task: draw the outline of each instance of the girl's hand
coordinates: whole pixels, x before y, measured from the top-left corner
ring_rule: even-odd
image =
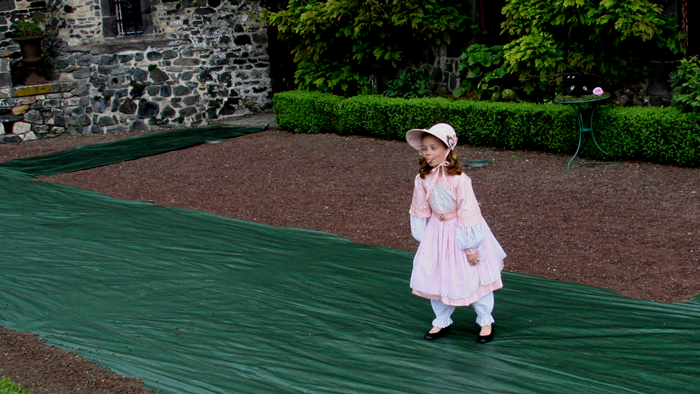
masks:
[[[480,260],[477,253],[473,253],[471,254],[467,254],[469,264],[472,266],[476,266],[479,262]]]

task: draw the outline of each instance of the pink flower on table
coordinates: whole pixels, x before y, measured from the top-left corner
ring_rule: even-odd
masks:
[[[595,95],[600,96],[604,93],[603,89],[599,87],[596,87],[593,91],[592,93]]]

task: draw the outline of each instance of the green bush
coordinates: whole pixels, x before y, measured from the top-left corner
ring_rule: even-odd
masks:
[[[292,91],[276,94],[273,98],[273,103],[276,121],[281,128],[297,132],[312,133],[316,133],[335,130],[335,106],[343,98],[331,94],[314,92],[298,91]]]
[[[643,107],[604,107],[600,114],[596,131],[601,140],[605,142],[604,149],[613,156],[620,159],[651,161],[661,163],[692,167],[700,166],[700,114],[694,113],[684,113],[677,108]]]
[[[462,80],[460,88],[453,92],[454,96],[458,97],[469,91],[475,92],[477,100],[491,100],[496,101],[503,87],[501,85],[506,74],[503,63],[502,46],[498,46],[489,47],[485,45],[476,44],[470,46],[464,51],[460,57],[461,61],[459,66],[460,76]]]
[[[671,73],[670,78],[671,85],[674,89],[673,104],[679,107],[684,111],[696,111],[700,110],[700,60],[696,55],[688,59],[682,59],[677,70]]]
[[[408,99],[383,97],[378,95],[344,98],[327,94],[298,91],[277,93],[273,99],[275,115],[280,128],[296,132],[327,132],[373,136],[386,139],[403,139],[407,130],[414,128],[424,128],[444,121],[454,127],[462,144],[485,146],[507,149],[520,149],[573,154],[578,144],[578,126],[575,109],[571,106],[552,104],[507,103],[430,98]],[[626,108],[603,106],[596,113],[594,127],[598,143],[616,159],[640,160],[694,167],[700,166],[700,113],[682,113],[678,108],[638,107]],[[595,157],[595,150],[585,151]]]
[[[387,88],[382,94],[387,97],[415,98],[431,96],[430,83],[431,79],[421,70],[407,70],[396,77],[396,79],[387,82]]]
[[[556,152],[565,152],[575,146],[575,121],[573,110],[561,106],[525,104],[475,102],[466,100],[456,101],[440,98],[418,99],[389,99],[378,96],[358,96],[338,102],[336,113],[338,126],[334,131],[343,134],[371,135],[388,139],[403,139],[406,131],[412,128],[424,128],[436,123],[445,122],[455,127],[461,142],[474,145],[484,145],[510,149],[532,149]]]

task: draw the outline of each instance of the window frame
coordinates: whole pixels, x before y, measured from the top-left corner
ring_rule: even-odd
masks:
[[[118,17],[116,13],[116,4],[114,0],[100,0],[100,4],[102,12],[103,37],[108,38],[127,38],[140,37],[144,35],[153,33],[153,25],[150,0],[140,0],[141,7],[142,29],[142,33],[121,35],[118,24]]]

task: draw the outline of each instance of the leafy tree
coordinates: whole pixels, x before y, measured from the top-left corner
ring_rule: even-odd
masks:
[[[373,81],[380,84],[385,76],[393,76],[399,68],[411,63],[430,48],[449,44],[455,34],[464,34],[470,23],[470,7],[467,1],[448,0],[291,0],[285,10],[267,14],[268,22],[279,29],[279,39],[293,41],[293,53],[298,67],[294,78],[301,89],[312,89],[339,94],[352,95],[370,87]]]
[[[645,60],[664,59],[683,52],[682,34],[672,19],[662,13],[662,6],[648,0],[509,0],[503,10],[506,20],[502,25],[504,32],[510,34],[513,40],[504,46],[504,57],[508,72],[519,76],[527,93],[535,91],[550,90],[553,83],[561,81],[564,72],[577,72],[595,74],[609,85],[618,85],[641,79],[645,71]]]

